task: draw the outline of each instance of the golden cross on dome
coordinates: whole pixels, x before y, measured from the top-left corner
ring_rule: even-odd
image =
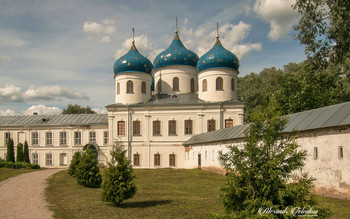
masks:
[[[176,28],[175,33],[178,33],[178,18],[176,16]]]
[[[219,26],[217,21],[217,27],[216,38],[219,38]]]
[[[134,28],[132,28],[132,42],[134,45],[135,41],[134,36],[135,32]]]

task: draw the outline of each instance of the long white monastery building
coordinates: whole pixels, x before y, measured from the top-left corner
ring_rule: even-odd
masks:
[[[63,168],[68,166],[74,152],[91,148],[97,155],[99,163],[106,164],[110,159],[110,151],[117,140],[128,149],[128,154],[134,168],[220,168],[218,152],[227,150],[226,145],[244,143],[244,132],[248,126],[243,123],[244,104],[237,100],[237,79],[239,64],[237,57],[222,46],[218,36],[213,47],[200,58],[193,52],[185,48],[180,39],[177,30],[170,46],[156,57],[153,64],[138,52],[133,40],[129,52],[117,60],[114,65],[115,93],[115,103],[106,106],[109,114],[42,115],[20,116],[0,116],[0,158],[6,158],[6,143],[8,138],[12,138],[15,145],[28,141],[31,161],[43,167]],[[350,195],[349,147],[350,143],[350,102],[290,115],[285,132],[298,131],[297,140],[303,149],[307,150],[309,154],[305,168],[316,179],[316,188],[326,188]]]

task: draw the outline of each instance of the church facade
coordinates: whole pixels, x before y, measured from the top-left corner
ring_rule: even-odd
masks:
[[[28,141],[31,157],[31,162],[36,163],[44,167],[64,167],[68,166],[74,152],[91,148],[97,153],[99,162],[106,164],[110,159],[110,152],[117,141],[128,149],[128,155],[135,168],[192,168],[192,164],[187,163],[190,154],[182,144],[194,135],[243,124],[244,104],[237,100],[237,79],[239,64],[238,58],[232,53],[224,48],[217,36],[213,47],[200,58],[193,52],[183,45],[176,30],[173,40],[169,47],[158,55],[153,63],[138,52],[133,39],[129,52],[115,61],[114,68],[115,92],[115,103],[106,106],[109,115],[56,115],[4,116],[0,117],[0,157],[6,158],[6,142],[8,138],[12,138],[15,145]]]

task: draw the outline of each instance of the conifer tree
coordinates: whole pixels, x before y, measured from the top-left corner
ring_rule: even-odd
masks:
[[[94,153],[89,149],[82,155],[82,156],[78,165],[74,173],[77,179],[78,184],[89,187],[98,187],[100,186],[102,182],[102,178],[99,170],[98,165],[97,159]]]
[[[30,163],[29,152],[28,144],[26,140],[24,143],[23,155],[24,159],[23,161],[27,163]]]
[[[7,152],[6,161],[11,162],[15,162],[14,147],[13,140],[9,138],[7,144]]]
[[[105,201],[111,201],[116,206],[120,206],[123,201],[132,197],[136,192],[136,187],[133,181],[135,177],[133,174],[133,170],[129,160],[125,157],[126,151],[122,145],[117,142],[113,149],[111,153],[112,158],[112,162],[108,164],[109,166],[105,173],[105,177],[104,179],[103,186],[102,199]]]
[[[246,142],[243,146],[235,145],[230,145],[228,153],[219,155],[220,162],[227,171],[227,181],[221,189],[221,198],[223,201],[226,212],[232,218],[255,218],[259,217],[276,218],[293,218],[297,216],[292,214],[291,208],[296,207],[309,209],[314,206],[313,210],[318,210],[317,216],[325,217],[330,214],[329,210],[318,208],[314,197],[309,193],[313,185],[313,179],[306,174],[299,171],[303,167],[307,152],[302,150],[297,150],[299,146],[295,140],[294,135],[281,135],[286,124],[286,120],[282,119],[275,111],[273,104],[265,106],[263,110],[252,115],[252,121],[246,133]],[[283,210],[287,209],[285,214],[263,214],[271,210]]]
[[[24,162],[23,150],[23,146],[22,143],[19,143],[17,146],[17,152],[16,161],[19,162]]]
[[[81,159],[81,153],[82,152],[79,151],[75,152],[73,156],[69,167],[69,171],[68,174],[72,176],[75,176],[75,174],[77,167],[78,166]]]

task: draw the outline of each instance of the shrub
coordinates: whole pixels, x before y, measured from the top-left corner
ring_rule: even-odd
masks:
[[[81,152],[77,151],[79,152],[75,152],[72,159],[69,167],[69,171],[68,174],[72,176],[75,176],[75,172],[78,165],[81,159]]]
[[[23,146],[20,142],[17,146],[17,152],[16,161],[19,162],[24,162],[23,151]]]
[[[89,187],[98,187],[100,186],[102,182],[102,178],[98,167],[98,163],[95,155],[89,148],[81,157],[80,161],[76,168],[75,172],[74,170],[74,175],[76,176],[78,184]]]
[[[121,144],[117,143],[114,147],[111,153],[112,158],[112,162],[108,164],[108,168],[105,173],[105,176],[103,186],[102,199],[105,201],[111,201],[115,206],[119,206],[123,201],[132,197],[136,192],[136,187],[133,181],[135,177],[133,174],[133,170],[131,166],[130,161],[125,157],[126,151]]]
[[[24,162],[29,163],[30,163],[29,154],[28,144],[26,140],[24,144],[23,154]]]
[[[29,169],[40,169],[40,166],[37,164],[31,164],[23,162],[14,162],[0,161],[0,168],[5,168],[20,169],[24,168]]]
[[[14,147],[13,140],[9,138],[7,144],[7,152],[6,161],[11,162],[15,162],[14,149]]]

